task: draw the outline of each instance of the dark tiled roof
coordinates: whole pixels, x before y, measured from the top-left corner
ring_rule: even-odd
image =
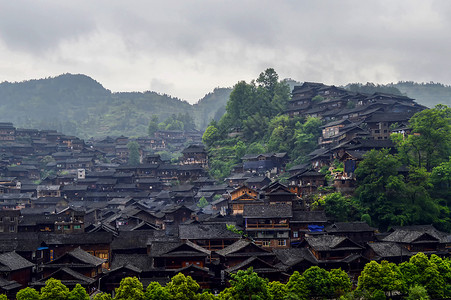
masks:
[[[363,222],[337,222],[325,228],[325,231],[333,233],[338,232],[336,233],[343,232],[366,232],[368,231],[373,232],[377,229],[370,227],[367,223]]]
[[[244,218],[288,218],[292,217],[292,206],[285,204],[275,204],[271,205],[263,204],[256,204],[258,205],[244,206],[243,215]]]
[[[281,263],[287,266],[293,266],[302,261],[307,261],[311,263],[316,264],[316,259],[310,251],[306,248],[287,248],[285,249],[273,249],[273,252]]]
[[[368,243],[368,247],[372,249],[379,258],[384,259],[382,258],[395,257],[404,256],[408,257],[413,255],[413,254],[402,246],[396,243],[390,242],[375,242],[373,243]]]
[[[9,252],[1,254],[0,255],[0,271],[6,271],[6,272],[18,270],[26,268],[30,268],[34,266],[34,264],[30,262],[15,252]]]
[[[137,231],[124,231],[120,232],[119,236],[115,238],[111,244],[111,248],[114,252],[114,250],[120,250],[135,249],[139,248],[143,249],[147,248],[148,242],[153,239],[157,237],[164,237],[164,231],[153,230],[147,231],[139,230]]]
[[[216,253],[222,256],[232,256],[237,252],[245,248],[251,247],[253,251],[246,251],[245,253],[241,253],[240,256],[244,254],[244,255],[249,256],[262,256],[273,255],[271,252],[265,249],[258,246],[254,243],[250,241],[245,239],[241,239],[223,249],[216,251]]]
[[[327,218],[325,212],[326,211],[301,211],[297,210],[299,211],[293,211],[293,218],[289,221],[292,222],[301,223],[322,222],[327,222]]]
[[[130,265],[143,271],[146,271],[152,269],[152,259],[149,255],[145,254],[114,254],[113,257],[111,264],[111,269],[114,269],[119,268],[125,265]]]
[[[351,250],[355,250],[362,249],[362,247],[356,244],[347,238],[346,237],[327,235],[321,235],[314,237],[305,237],[305,241],[313,248],[318,251],[328,251],[336,249],[344,250],[346,249]],[[342,243],[346,241],[350,245],[340,246],[341,242]]]
[[[202,239],[238,239],[242,236],[226,229],[226,224],[180,224],[179,227],[179,235],[180,239],[187,239],[191,240]]]
[[[429,235],[433,241],[434,240],[440,243],[447,243],[448,234],[441,232],[436,229],[431,225],[417,225],[415,226],[394,227],[393,232],[384,238],[383,240],[387,242],[413,243],[419,238],[425,235]]]
[[[97,257],[85,251],[80,248],[77,248],[67,253],[69,255],[86,264],[92,265],[95,266],[99,266],[105,262],[105,260]]]
[[[281,270],[264,261],[257,257],[250,257],[244,261],[225,270],[228,273],[233,273],[241,269],[246,269],[249,267],[254,267],[252,270],[258,274],[265,273],[277,273],[281,271]]]

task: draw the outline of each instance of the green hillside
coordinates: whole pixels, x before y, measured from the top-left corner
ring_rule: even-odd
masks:
[[[198,129],[204,129],[208,123],[215,115],[218,109],[224,106],[228,99],[231,89],[215,89],[212,93],[208,94],[194,106],[185,101],[167,95],[149,91],[145,92],[112,93],[90,77],[83,75],[64,74],[57,77],[13,83],[7,82],[0,83],[0,112],[3,121],[13,122],[18,127],[45,129],[56,129],[66,134],[76,135],[85,138],[93,136],[118,135],[137,136],[143,136],[147,134],[148,125],[152,115],[158,115],[160,122],[174,114],[188,114],[192,116],[196,123]]]

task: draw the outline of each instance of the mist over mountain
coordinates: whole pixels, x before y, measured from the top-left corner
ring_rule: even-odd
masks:
[[[157,115],[160,122],[175,114],[189,114],[194,120],[198,130],[204,130],[212,119],[219,120],[223,114],[232,89],[228,88],[216,88],[193,105],[181,99],[151,91],[141,92],[123,92],[113,93],[98,82],[88,76],[80,74],[64,74],[56,77],[18,82],[4,82],[0,84],[0,106],[1,122],[13,122],[16,127],[46,129],[55,129],[66,134],[75,135],[83,138],[111,135],[146,136],[148,125],[153,115]],[[362,92],[370,92],[368,86],[378,91],[391,90],[397,89],[403,94],[416,99],[418,103],[431,107],[439,103],[450,104],[451,94],[451,87],[438,83],[426,83],[400,82],[395,84],[383,85],[365,84],[354,84],[354,90]],[[287,79],[290,88],[300,83],[292,79]]]
[[[64,74],[56,77],[12,83],[6,82],[0,83],[0,112],[3,121],[13,122],[17,127],[46,129],[56,129],[67,134],[75,135],[85,138],[93,136],[119,135],[123,134],[129,136],[147,136],[147,127],[152,116],[156,114],[161,122],[173,114],[186,113],[190,114],[196,122],[196,126],[200,129],[204,128],[210,119],[214,117],[217,110],[226,104],[231,89],[222,89],[218,88],[208,94],[196,104],[192,105],[185,101],[168,95],[150,91],[142,92],[126,92],[112,93],[95,80],[85,75]]]

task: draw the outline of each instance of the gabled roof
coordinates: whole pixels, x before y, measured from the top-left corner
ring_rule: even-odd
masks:
[[[273,249],[273,252],[281,263],[286,266],[291,267],[301,262],[306,261],[312,264],[316,264],[317,262],[316,258],[313,255],[307,248],[287,248],[283,249]]]
[[[314,237],[305,237],[305,242],[317,251],[322,251],[343,250],[360,250],[364,248],[352,241],[346,237],[327,235],[321,235]]]
[[[292,206],[287,204],[270,204],[272,205],[264,204],[257,204],[249,206],[246,205],[244,206],[243,215],[244,218],[260,218],[258,219],[267,218],[292,218]]]
[[[254,196],[247,194],[249,193],[245,193],[241,195],[233,200],[232,203],[236,203],[235,202],[239,201],[244,198],[250,198],[256,200],[254,201],[259,200]],[[250,202],[248,201],[250,200],[246,200],[247,201],[246,203]]]
[[[126,263],[121,266],[118,266],[114,268],[107,271],[107,274],[110,274],[118,271],[124,269],[130,270],[139,274],[142,273],[142,270],[139,268],[133,265]]]
[[[225,270],[228,274],[233,273],[239,270],[246,269],[250,268],[248,267],[253,267],[253,271],[259,274],[264,273],[276,273],[281,272],[281,270],[277,268],[257,257],[253,256],[238,264]]]
[[[241,239],[230,245],[220,250],[215,252],[221,256],[261,256],[274,255],[270,251],[260,247],[254,243],[250,241],[245,239]]]
[[[325,228],[326,233],[327,232],[333,233],[346,232],[374,232],[376,229],[370,226],[365,222],[337,222]]]
[[[214,273],[209,270],[208,268],[204,268],[193,264],[188,264],[190,265],[178,269],[174,269],[170,270],[173,271],[175,273],[181,273],[185,272],[189,273],[191,271],[199,271],[207,273],[212,276],[214,276]]]
[[[96,280],[92,278],[86,276],[69,268],[65,267],[59,269],[58,270],[47,277],[33,283],[33,285],[39,285],[37,286],[45,285],[45,283],[49,278],[53,278],[61,280],[61,283],[67,286],[73,286],[77,284],[78,283],[84,286],[93,284]],[[72,279],[67,279],[70,278]]]
[[[179,224],[179,238],[182,239],[196,240],[197,239],[238,239],[242,237],[240,235],[231,231],[227,230],[226,224]]]
[[[69,259],[71,265],[79,267],[79,266],[92,267],[97,267],[103,264],[106,260],[97,257],[85,251],[80,248],[77,248],[65,254],[51,262],[47,263],[46,266],[52,266],[62,264],[66,265]]]
[[[8,252],[6,253],[0,254],[0,271],[7,272],[18,270],[26,268],[30,268],[34,266],[34,264],[24,258],[15,252]]]
[[[152,267],[152,258],[147,254],[128,254],[130,253],[124,254],[116,253],[113,257],[111,264],[111,268],[112,270],[121,268],[128,265],[130,270],[132,266],[135,270],[139,270],[146,271],[150,270]]]
[[[189,241],[185,241],[181,243],[180,243],[167,251],[164,253],[159,254],[160,257],[176,257],[174,256],[181,257],[179,256],[184,257],[201,256],[202,257],[211,255],[211,251],[208,250]]]
[[[375,242],[373,243],[367,243],[368,247],[372,249],[379,259],[382,259],[391,257],[395,257],[404,256],[409,257],[413,255],[413,254],[402,246],[396,243],[392,242]]]
[[[431,225],[416,225],[412,226],[394,227],[392,232],[382,240],[388,242],[411,243],[433,242],[440,243],[447,243],[447,234],[439,231]]]

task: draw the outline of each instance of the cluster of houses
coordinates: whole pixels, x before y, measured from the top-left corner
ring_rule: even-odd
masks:
[[[329,86],[319,83],[305,82],[302,86],[298,86],[293,89],[292,98],[285,113],[290,116],[311,117],[323,119],[322,134],[318,141],[318,148],[309,155],[308,164],[295,166],[289,170],[291,176],[289,180],[293,186],[308,186],[309,193],[313,193],[326,182],[322,180],[320,175],[312,172],[312,168],[316,171],[326,168],[332,171],[335,167],[333,162],[337,162],[343,165],[343,171],[332,174],[332,182],[327,183],[342,193],[349,193],[353,191],[355,179],[354,172],[358,162],[362,160],[365,153],[373,149],[390,148],[394,150],[394,145],[390,139],[391,133],[411,134],[409,120],[414,114],[427,108],[418,104],[411,98],[404,96],[380,93],[375,93],[371,95],[352,92],[335,86]]]
[[[136,139],[141,149],[142,163],[136,166],[127,165],[129,138],[123,137],[85,141],[50,130],[17,129],[10,123],[0,123],[0,292],[13,299],[16,292],[25,286],[41,287],[48,278],[57,278],[70,288],[79,283],[90,292],[99,291],[113,293],[123,277],[136,276],[146,285],[153,281],[164,283],[179,272],[191,276],[204,288],[220,290],[227,286],[231,274],[251,267],[261,276],[274,280],[285,281],[295,271],[303,271],[312,266],[319,266],[326,269],[343,268],[354,280],[369,260],[386,260],[399,263],[419,252],[449,257],[451,236],[430,226],[399,227],[382,234],[364,222],[342,223],[328,219],[323,210],[310,210],[306,198],[328,184],[343,192],[352,192],[353,171],[365,152],[374,149],[390,147],[389,132],[409,133],[407,121],[414,112],[424,109],[407,97],[377,94],[370,96],[350,93],[341,89],[320,84],[306,83],[293,91],[293,98],[287,112],[291,115],[317,116],[326,120],[317,150],[310,154],[308,163],[284,170],[289,158],[285,153],[265,153],[257,155],[246,155],[225,181],[220,183],[208,177],[208,155],[193,133],[190,146],[176,132],[158,132],[154,138]],[[168,140],[179,145],[182,155],[176,164],[165,161],[154,151],[163,149]],[[320,169],[338,160],[344,164],[343,171],[334,175],[333,182],[328,182]],[[285,185],[270,179],[284,172],[290,172],[289,184]]]

